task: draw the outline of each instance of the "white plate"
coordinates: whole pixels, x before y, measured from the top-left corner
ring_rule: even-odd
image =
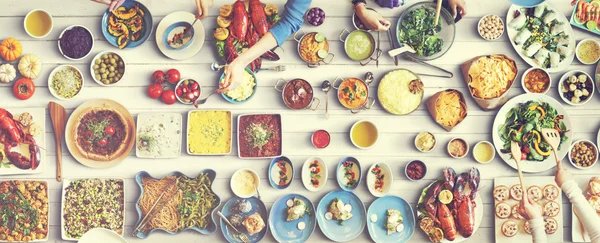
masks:
[[[61,195],[61,201],[60,222],[60,226],[61,236],[62,240],[69,241],[78,241],[79,239],[68,237],[66,235],[65,224],[64,213],[65,203],[66,189],[70,183],[76,180],[87,179],[97,179],[106,180],[110,179],[119,180],[123,183],[123,195],[124,193],[123,202],[123,234],[119,235],[119,236],[123,237],[125,232],[125,224],[126,220],[125,216],[127,210],[125,202],[126,193],[124,180],[120,178],[80,178],[76,179],[64,179],[63,181]]]
[[[558,114],[564,116],[563,122],[569,131],[565,134],[568,136],[568,140],[563,143],[560,150],[558,152],[559,159],[562,160],[567,154],[573,138],[573,127],[569,115],[562,105],[557,101],[549,96],[540,94],[523,94],[513,98],[503,105],[501,109],[498,112],[494,120],[492,128],[492,138],[493,144],[500,158],[510,166],[515,169],[517,169],[515,162],[511,157],[510,153],[501,153],[504,144],[498,133],[498,128],[505,122],[507,113],[519,103],[524,103],[531,100],[538,101],[542,101],[548,103],[557,110]],[[523,172],[535,173],[545,171],[556,166],[556,161],[553,153],[543,161],[538,162],[534,161],[521,161],[520,165]]]
[[[10,179],[5,181],[39,181],[45,183],[46,187],[46,192],[48,203],[49,208],[50,206],[50,202],[49,185],[48,181],[44,180],[30,179]],[[50,232],[50,216],[53,215],[49,213],[49,210],[47,210],[48,218],[48,233],[47,233],[45,238],[43,239],[33,240],[28,242],[47,242],[49,238]],[[0,242],[11,242],[13,241],[0,240]]]
[[[182,129],[182,115],[178,113],[141,113],[137,115],[137,119],[136,146],[136,156],[140,158],[175,158],[179,157],[181,153]],[[164,155],[158,156],[142,155],[141,151],[138,148],[140,138],[143,134],[141,130],[146,126],[152,125],[155,124],[166,124],[164,134],[161,134],[161,136],[172,136],[171,139],[172,142],[169,146],[173,147],[174,152],[168,153],[163,150]],[[173,118],[173,123],[168,122]]]
[[[164,55],[172,59],[178,60],[182,60],[190,58],[197,54],[203,46],[205,39],[205,30],[203,25],[201,21],[197,21],[193,26],[194,30],[194,37],[191,44],[185,48],[178,50],[173,50],[167,47],[162,40],[163,35],[165,30],[171,25],[175,23],[183,21],[193,23],[196,18],[192,13],[184,11],[177,11],[179,12],[174,12],[168,15],[161,20],[157,27],[155,37],[156,35],[156,42],[159,49]]]
[[[327,166],[322,159],[321,159],[317,157],[311,157],[306,160],[302,167],[301,173],[301,177],[303,185],[305,186],[308,191],[314,192],[319,191],[323,189],[327,181],[328,171]],[[319,168],[322,169],[320,173],[321,177],[319,181],[319,185],[316,189],[311,185],[310,178],[310,171],[309,166],[311,162],[315,161],[316,160],[317,160],[319,164]]]
[[[33,118],[33,122],[40,125],[42,132],[37,136],[33,136],[37,144],[40,148],[40,162],[38,166],[35,170],[28,169],[26,170],[20,169],[10,163],[9,168],[5,168],[4,166],[0,166],[0,175],[30,174],[36,174],[41,173],[44,171],[46,156],[46,151],[48,148],[46,145],[46,121],[45,123],[46,115],[45,108],[5,108],[7,111],[12,113],[14,118],[17,119],[21,113],[27,112],[31,114]],[[19,152],[23,155],[29,158],[28,146],[21,144],[20,147],[13,148],[11,151]],[[8,159],[4,158],[3,162],[8,162]]]
[[[563,12],[555,8],[546,1],[544,4],[546,4],[548,10],[553,10],[557,13],[557,20],[565,24],[566,25],[566,29],[565,33],[569,36],[572,37],[568,47],[573,50],[571,54],[564,59],[559,63],[558,67],[552,68],[547,68],[543,69],[551,73],[561,72],[566,69],[572,63],[575,56],[575,38],[574,32],[568,20],[563,13]],[[514,12],[522,7],[512,4],[508,11],[505,23],[507,24],[506,29],[507,34],[511,44],[519,56],[528,64],[533,67],[541,67],[535,64],[534,59],[526,56],[523,49],[519,50],[522,47],[518,47],[514,42],[515,37],[519,31],[512,28],[508,27],[508,25],[514,18]]]
[[[532,242],[532,236],[524,231],[523,225],[526,220],[518,220],[513,218],[512,215],[507,219],[501,219],[496,216],[494,212],[495,227],[495,243],[502,243],[525,242]],[[554,217],[558,224],[558,230],[553,234],[547,236],[548,242],[563,242],[563,216],[562,191],[556,184],[553,176],[541,176],[537,177],[527,177],[526,187],[535,185],[543,189],[545,185],[552,184],[558,187],[559,195],[555,201],[560,205],[560,211],[558,215]],[[517,223],[519,231],[514,237],[506,237],[501,231],[502,224],[509,219]],[[494,187],[501,185],[507,186],[509,188],[516,184],[519,184],[519,177],[500,177],[494,179]],[[520,202],[509,197],[509,198],[503,201],[512,207]],[[542,198],[538,203],[542,206],[548,201]],[[498,202],[491,198],[494,202],[493,213]]]
[[[86,233],[79,239],[78,243],[127,243],[127,241],[122,237],[115,232],[107,229],[101,228],[96,228],[91,230]]]

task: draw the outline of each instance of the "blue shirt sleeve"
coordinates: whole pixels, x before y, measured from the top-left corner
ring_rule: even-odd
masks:
[[[282,14],[280,21],[274,26],[270,30],[277,42],[278,46],[282,45],[288,37],[297,32],[300,28],[304,20],[304,15],[306,11],[310,5],[312,0],[288,0],[285,6],[284,12]]]

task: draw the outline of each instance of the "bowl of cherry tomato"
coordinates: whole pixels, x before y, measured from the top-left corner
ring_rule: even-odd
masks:
[[[201,94],[201,88],[200,84],[196,81],[192,79],[182,79],[182,80],[178,82],[175,88],[175,95],[178,101],[184,104],[192,104],[195,100],[199,98]]]

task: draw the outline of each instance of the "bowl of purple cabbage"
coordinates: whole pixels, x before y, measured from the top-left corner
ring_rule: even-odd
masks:
[[[307,12],[306,17],[306,21],[310,24],[314,26],[319,26],[324,23],[325,17],[325,13],[321,8],[315,7],[316,8],[312,8]]]
[[[58,48],[61,54],[66,58],[70,60],[80,60],[88,56],[93,48],[94,43],[93,36],[90,30],[84,26],[78,25],[73,25],[64,29],[60,35],[58,41]]]

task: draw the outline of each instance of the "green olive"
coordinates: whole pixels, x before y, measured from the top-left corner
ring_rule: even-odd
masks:
[[[113,58],[114,59],[110,59],[110,64],[115,65],[116,64],[116,60]]]
[[[100,68],[99,64],[96,64],[96,66],[95,64],[93,68],[95,69],[99,69]]]
[[[108,56],[108,54],[103,54],[102,57],[102,59],[106,59]]]
[[[114,72],[115,71],[115,67],[113,66],[109,66],[108,69],[110,72]]]
[[[103,81],[103,83],[108,85],[109,84],[111,83],[110,80],[107,79]]]
[[[106,72],[106,68],[102,67],[104,68],[102,68],[99,70],[101,73],[105,73]]]
[[[98,74],[96,74],[95,77],[96,80],[101,80],[102,78],[102,76]]]
[[[106,68],[107,66],[107,65],[103,63],[99,66],[102,68]]]
[[[108,77],[112,78],[113,76],[114,78],[115,74],[114,72],[110,72],[108,75]]]
[[[106,73],[102,73],[101,75],[103,79],[106,79],[108,76],[108,74]]]
[[[120,67],[124,66],[124,65],[123,61],[119,61],[118,66]]]
[[[95,64],[99,65],[102,61],[100,59],[96,59],[95,62]]]

